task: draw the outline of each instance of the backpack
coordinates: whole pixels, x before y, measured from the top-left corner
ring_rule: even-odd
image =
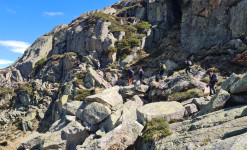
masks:
[[[164,70],[165,72],[166,68],[165,64],[164,63],[162,66],[162,70]]]
[[[192,62],[190,61],[188,61],[188,65],[191,66],[192,66]]]
[[[217,74],[213,74],[211,81],[212,79],[212,82],[218,82],[219,78],[218,80],[218,74],[216,73]]]

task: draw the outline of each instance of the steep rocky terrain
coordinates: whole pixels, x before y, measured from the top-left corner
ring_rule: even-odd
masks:
[[[51,31],[37,39],[14,64],[9,67],[0,70],[0,149],[90,149],[186,149],[190,150],[199,149],[246,149],[247,115],[247,81],[246,68],[247,32],[247,1],[243,0],[124,0],[100,10],[84,13],[67,25],[59,25]],[[216,86],[218,92],[213,96],[209,96],[207,71],[214,70],[219,74],[219,81]],[[136,74],[132,85],[127,85],[126,67],[132,67]],[[192,74],[186,75],[183,64],[186,57],[193,61]],[[160,62],[165,63],[167,67],[165,75],[162,79],[156,79]],[[145,72],[145,78],[142,84],[138,78],[138,70],[141,65]],[[98,60],[101,64],[101,69],[97,70],[95,65]]]

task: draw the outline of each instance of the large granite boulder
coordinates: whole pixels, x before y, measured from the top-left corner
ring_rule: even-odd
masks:
[[[240,79],[240,77],[234,73],[232,73],[230,77],[221,84],[221,89],[225,90],[229,92],[230,90],[230,88],[232,85],[233,84]]]
[[[102,92],[102,93],[86,97],[85,100],[89,102],[97,102],[105,105],[112,109],[116,109],[120,108],[123,104],[123,99],[122,97],[116,90],[112,89],[108,89]]]
[[[129,122],[125,124],[122,124],[117,127],[113,130],[108,133],[101,138],[94,141],[88,145],[84,148],[81,148],[81,150],[85,149],[89,150],[102,149],[126,149],[130,146],[133,145],[140,134],[144,127],[142,125],[135,121],[131,122]],[[79,148],[78,150],[80,150]]]
[[[85,121],[91,125],[93,125],[99,123],[109,116],[110,116],[111,112],[111,110],[106,106],[100,103],[95,102],[91,102],[93,103],[90,103],[82,109],[79,109],[76,114],[77,117],[83,121]]]
[[[21,143],[22,147],[25,149],[38,149],[42,141],[41,142],[42,138],[42,134],[38,133],[39,132],[35,132],[33,133],[24,139]]]
[[[83,102],[79,101],[73,101],[69,103],[65,103],[63,106],[63,108],[68,114],[72,115],[76,115],[77,110],[82,106]]]
[[[247,90],[247,74],[243,75],[239,80],[236,81],[238,82],[233,83],[230,88],[230,92],[234,94],[237,93],[246,92]]]
[[[230,95],[227,91],[223,90],[219,90],[221,91],[218,91],[214,97],[212,98],[210,102],[199,111],[197,115],[199,116],[202,115],[215,111],[222,109],[225,105],[228,100],[230,99]]]
[[[151,103],[143,106],[138,109],[137,108],[137,113],[138,121],[143,124],[146,124],[146,122],[151,120],[153,118],[165,118],[169,121],[182,119],[184,115],[185,111],[185,109],[182,104],[181,104],[178,102],[157,102],[155,103]]]
[[[97,86],[105,88],[110,88],[112,87],[111,84],[104,80],[103,76],[102,76],[91,67],[90,66],[87,70],[87,72],[86,76],[84,80],[85,84],[85,87],[90,88]]]

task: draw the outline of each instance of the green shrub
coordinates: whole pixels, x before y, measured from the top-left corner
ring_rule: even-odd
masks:
[[[131,37],[137,39],[141,39],[147,35],[143,34],[132,34]]]
[[[15,92],[11,89],[7,88],[8,89],[2,88],[0,88],[0,93],[1,99],[4,99],[6,95],[7,94],[11,94]]]
[[[80,101],[84,101],[86,97],[92,95],[93,94],[93,90],[83,89],[78,90],[79,94],[78,95],[74,97],[74,100]]]
[[[112,52],[117,52],[117,48],[113,47],[114,46],[109,46],[107,49],[106,53],[108,54]]]
[[[140,40],[135,38],[127,38],[129,39],[125,39],[116,41],[116,44],[117,50],[121,50],[129,48],[134,48],[136,46],[140,46]]]
[[[200,97],[204,95],[203,94],[201,90],[197,89],[192,89],[190,90],[189,90],[185,92],[178,92],[173,94],[168,97],[168,100],[171,101],[179,101],[186,100],[192,98],[196,96]]]
[[[147,29],[149,29],[153,26],[147,22],[143,21],[141,21],[139,22],[135,25],[138,30],[141,31]]]
[[[34,76],[37,74],[40,69],[42,69],[42,68],[46,63],[48,60],[46,58],[42,58],[42,59],[36,62],[34,68],[33,67],[33,72]]]
[[[155,141],[159,139],[167,136],[172,134],[171,130],[170,129],[168,121],[164,118],[153,118],[151,121],[147,122],[146,126],[145,127],[143,132],[143,136],[141,137],[143,137],[145,142],[150,142]]]
[[[128,43],[131,45],[131,49],[132,48],[136,46],[140,46],[140,40],[135,38],[134,38],[127,39]]]
[[[126,59],[128,55],[127,54],[123,54],[120,59],[122,61]]]

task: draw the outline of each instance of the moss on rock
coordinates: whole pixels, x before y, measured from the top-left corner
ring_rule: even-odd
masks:
[[[168,121],[164,118],[153,118],[151,121],[147,122],[146,126],[145,127],[143,132],[143,136],[142,136],[146,142],[149,142],[159,140],[159,139],[167,136],[172,134],[171,130],[170,129]]]
[[[168,97],[168,100],[171,101],[179,101],[186,100],[192,98],[196,96],[199,97],[203,96],[203,94],[201,90],[197,89],[192,89],[190,90],[189,90],[185,92],[178,92],[173,94]]]

